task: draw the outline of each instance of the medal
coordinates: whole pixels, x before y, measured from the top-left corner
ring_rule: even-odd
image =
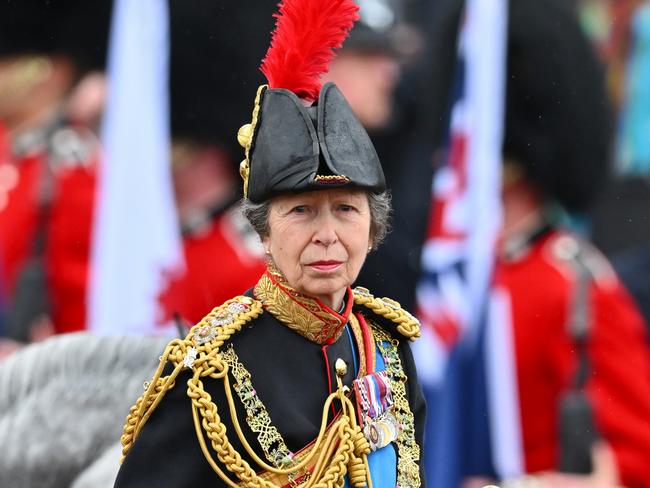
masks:
[[[353,381],[353,387],[358,408],[358,418],[364,434],[373,451],[381,448],[396,440],[401,429],[399,423],[393,414],[393,399],[389,381],[384,371],[370,374]]]

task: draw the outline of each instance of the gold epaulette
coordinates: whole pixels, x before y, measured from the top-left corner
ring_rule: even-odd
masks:
[[[191,343],[199,352],[203,350],[210,350],[221,347],[225,341],[241,329],[244,324],[258,317],[262,312],[262,302],[247,296],[237,296],[216,307],[198,323],[191,328],[184,342]]]
[[[382,298],[375,297],[370,293],[368,289],[361,287],[356,287],[353,290],[355,304],[365,306],[374,313],[396,324],[396,328],[399,333],[413,342],[420,337],[420,323],[417,318],[401,307],[401,305],[396,301],[386,297]]]
[[[121,437],[123,461],[136,437],[167,391],[173,388],[178,374],[185,369],[192,369],[197,380],[202,377],[223,375],[226,367],[219,353],[220,347],[247,323],[263,313],[262,302],[246,296],[237,296],[214,309],[197,324],[191,328],[185,339],[175,339],[168,344],[160,358],[160,363],[151,381],[145,384],[145,392],[131,408],[126,419],[123,433]],[[168,362],[174,368],[170,374],[163,376],[163,371]]]

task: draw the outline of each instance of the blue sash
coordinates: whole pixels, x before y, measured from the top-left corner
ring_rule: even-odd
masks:
[[[397,457],[395,445],[392,443],[373,452],[368,455],[369,466],[373,484],[373,488],[395,488],[397,483]],[[378,349],[376,355],[376,372],[385,371],[385,366],[383,358]],[[351,488],[348,477],[345,478],[345,488]]]

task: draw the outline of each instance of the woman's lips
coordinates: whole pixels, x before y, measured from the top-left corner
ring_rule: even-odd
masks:
[[[327,260],[329,261],[318,261],[310,263],[307,265],[319,271],[328,272],[333,271],[339,268],[343,264],[339,261]]]

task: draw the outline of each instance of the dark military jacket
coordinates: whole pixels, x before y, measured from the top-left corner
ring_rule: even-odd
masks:
[[[345,309],[340,315],[321,304],[314,310],[314,302],[304,303],[296,302],[296,296],[290,289],[287,301],[286,289],[281,292],[282,304],[268,295],[269,290],[275,294],[275,283],[269,281],[267,271],[267,294],[261,293],[259,282],[255,293],[248,291],[246,301],[263,295],[264,312],[247,322],[221,346],[220,351],[234,351],[239,362],[250,374],[248,378],[272,422],[291,452],[296,453],[315,440],[319,432],[325,402],[329,394],[336,389],[336,361],[341,358],[348,365],[347,372],[341,378],[344,385],[351,386],[364,361],[364,341],[350,330],[349,315],[353,314],[373,327],[383,330],[395,343],[406,378],[406,394],[413,417],[414,437],[418,446],[422,446],[425,408],[407,338],[399,332],[394,321],[373,311],[366,306],[354,303],[360,292],[376,301],[365,289],[354,293],[349,289]],[[207,483],[211,486],[226,486],[207,461],[198,442],[187,384],[194,370],[187,366],[175,379],[174,387],[169,390],[136,437],[123,461],[115,486],[122,488],[189,487]],[[202,378],[204,388],[216,405],[219,418],[233,447],[254,468],[258,468],[240,442],[231,418],[222,379]],[[258,433],[252,431],[247,420],[247,411],[234,389],[241,386],[230,370],[228,375],[238,420],[245,438],[258,456],[268,462]],[[319,324],[323,317],[328,325],[321,324],[321,330],[335,324],[329,337],[315,338],[295,326],[308,316],[314,317],[307,324]],[[204,319],[203,324],[193,328],[189,337],[209,345],[219,330]],[[213,311],[217,324],[229,321],[227,307]],[[332,421],[340,406],[336,404],[328,410],[328,422]],[[425,485],[419,460],[415,458],[420,474],[421,486]],[[163,373],[170,374],[172,369],[169,364]],[[329,323],[327,313],[336,319]],[[219,462],[216,453],[212,449],[213,458]],[[292,326],[287,324],[294,313]]]

